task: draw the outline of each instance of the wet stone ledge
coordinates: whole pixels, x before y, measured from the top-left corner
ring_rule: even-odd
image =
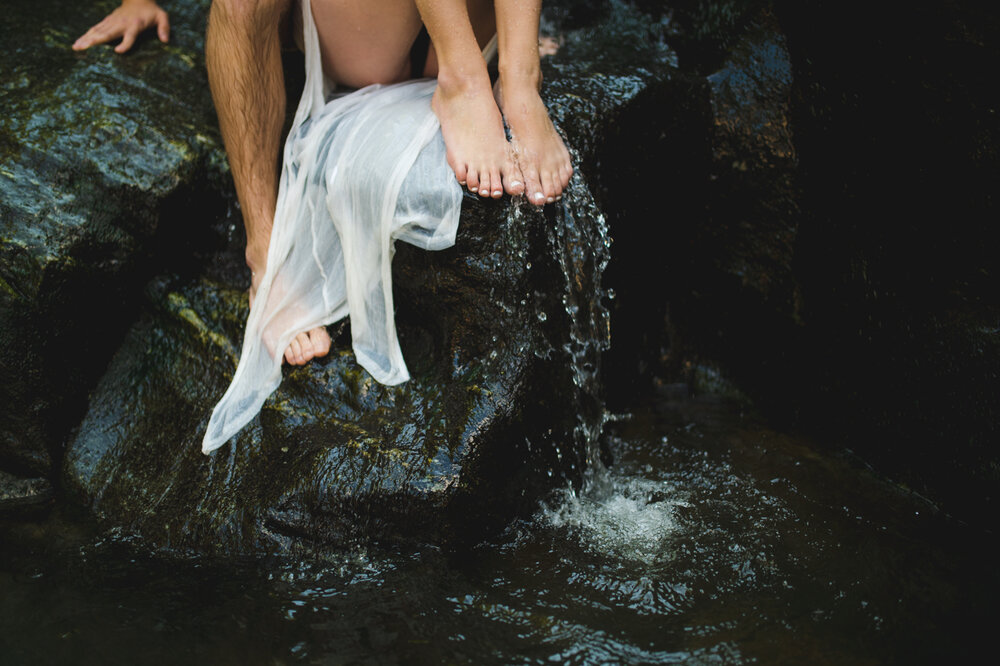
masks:
[[[51,483],[45,478],[22,478],[0,471],[0,518],[32,516],[52,503],[55,495]]]
[[[104,46],[77,54],[69,48],[77,36],[113,6],[110,2],[84,8],[78,3],[55,0],[44,5],[18,0],[6,3],[0,27],[0,60],[3,64],[0,139],[0,467],[45,474],[59,461],[65,438],[84,412],[86,396],[137,314],[144,283],[169,259],[177,269],[190,260],[192,249],[218,246],[222,238],[212,224],[224,202],[221,184],[227,177],[202,62],[205,2],[172,2],[173,37],[166,46],[144,40],[125,58]]]
[[[198,446],[212,407],[226,388],[234,370],[246,313],[246,273],[239,263],[239,237],[194,277],[165,275],[149,284],[147,310],[129,333],[91,397],[88,412],[67,450],[61,481],[72,498],[91,507],[104,526],[137,535],[156,548],[230,553],[317,550],[358,539],[396,544],[413,540],[472,539],[536,508],[538,497],[557,485],[579,480],[604,417],[599,387],[600,357],[610,340],[601,279],[611,244],[604,216],[594,197],[597,152],[610,125],[649,88],[670,85],[673,58],[656,34],[643,30],[647,17],[618,3],[590,22],[566,29],[563,50],[545,64],[545,101],[576,154],[577,173],[561,203],[540,210],[509,198],[496,202],[467,199],[455,248],[429,253],[399,243],[393,266],[397,329],[413,380],[395,388],[379,385],[358,366],[350,349],[349,322],[330,328],[336,340],[329,356],[299,368],[285,368],[283,382],[255,420],[227,445],[205,457]],[[635,38],[617,39],[606,35],[608,17]]]

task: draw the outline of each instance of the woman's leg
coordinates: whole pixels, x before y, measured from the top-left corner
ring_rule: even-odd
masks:
[[[432,100],[432,106],[441,123],[449,163],[459,181],[482,196],[500,197],[503,193],[520,194],[524,191],[521,176],[504,133],[502,117],[492,96],[491,85],[479,42],[491,38],[495,26],[491,3],[482,0],[414,0],[431,38],[434,52],[431,72],[436,67],[438,86]]]
[[[539,94],[541,78],[538,35],[541,0],[495,0],[500,76],[497,92],[497,100],[510,128],[514,150],[518,165],[525,181],[525,190],[530,201],[537,204],[552,202],[567,186],[573,170],[568,151],[553,125]]]
[[[424,73],[438,78],[439,85],[431,103],[441,123],[449,161],[459,181],[478,194],[498,198],[506,191],[512,194],[523,193],[521,179],[504,134],[501,115],[492,96],[486,65],[480,50],[495,32],[493,6],[489,0],[313,0],[313,11],[320,39],[325,73],[336,82],[350,87],[402,81],[410,77],[409,51],[424,22],[433,44]]]
[[[412,0],[312,0],[312,10],[318,33],[325,76],[341,85],[356,88],[376,83],[386,84],[399,82],[410,78],[409,51],[421,27],[420,17]]]

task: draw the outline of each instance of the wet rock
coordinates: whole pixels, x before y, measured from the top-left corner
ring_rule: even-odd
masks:
[[[53,489],[48,480],[41,478],[20,478],[0,470],[0,516],[16,516],[32,512],[51,502],[54,497]]]
[[[683,380],[695,391],[706,388],[697,368],[718,367],[776,423],[808,430],[839,446],[847,445],[883,471],[970,520],[990,525],[1000,485],[997,439],[1000,363],[998,264],[988,238],[998,216],[993,194],[1000,171],[998,97],[986,74],[1000,65],[1000,12],[976,3],[911,3],[904,14],[886,7],[875,11],[820,1],[764,3],[678,2],[664,38],[678,49],[677,87],[686,79],[689,91],[683,100],[662,97],[663,121],[648,128],[638,115],[603,152],[601,176],[616,243],[606,282],[618,295],[611,313],[615,342],[606,359],[609,399],[625,404],[657,383],[670,387]],[[648,285],[662,285],[663,301],[649,305]],[[661,242],[649,242],[649,228],[657,228]]]
[[[471,534],[479,534],[483,523],[530,509],[539,493],[581,463],[583,441],[574,440],[581,402],[597,398],[574,385],[575,362],[568,350],[596,359],[606,338],[599,338],[600,310],[592,322],[569,315],[560,300],[598,291],[593,265],[565,274],[554,252],[579,251],[588,238],[554,241],[544,226],[560,226],[563,237],[600,235],[602,220],[579,180],[560,211],[546,215],[507,204],[469,203],[456,248],[431,254],[400,245],[395,262],[397,325],[413,379],[398,388],[379,385],[357,364],[350,349],[349,325],[334,326],[335,346],[329,357],[286,371],[283,382],[255,420],[227,445],[209,457],[200,453],[200,440],[212,407],[224,391],[234,371],[246,313],[245,285],[238,282],[163,280],[151,287],[152,310],[144,321],[132,329],[94,393],[88,414],[66,454],[66,487],[108,524],[137,533],[156,546],[239,552],[311,547],[363,538],[394,542],[441,538],[452,521]],[[574,348],[573,330],[590,344]]]
[[[142,285],[171,253],[179,270],[194,247],[219,244],[210,224],[223,200],[217,182],[225,172],[201,58],[205,9],[199,1],[176,2],[171,5],[173,28],[171,45],[145,41],[126,57],[115,56],[107,46],[76,54],[69,45],[102,14],[102,8],[84,9],[77,3],[60,0],[44,6],[20,0],[5,4],[0,31],[3,113],[0,119],[0,417],[0,466],[45,473],[59,456],[66,434],[82,415],[85,397],[136,315]]]
[[[791,123],[792,69],[785,38],[768,3],[679,3],[664,24],[664,39],[678,46],[678,65],[669,87],[651,89],[614,130],[615,136],[603,145],[600,174],[615,240],[615,250],[606,279],[618,296],[612,308],[615,341],[606,363],[611,404],[623,407],[661,383],[687,382],[693,391],[711,391],[715,382],[703,382],[699,368],[722,361],[726,374],[736,375],[752,394],[754,373],[739,374],[740,364],[756,364],[761,358],[761,341],[771,341],[775,331],[797,327],[801,299],[793,265],[799,223],[798,164]],[[648,108],[660,108],[660,115],[649,114]]]
[[[914,2],[902,14],[884,7],[860,17],[835,2],[815,1],[776,3],[787,36],[795,74],[794,133],[802,165],[803,215],[795,266],[803,297],[802,317],[807,329],[792,348],[803,363],[775,376],[794,390],[769,387],[770,400],[792,399],[808,422],[821,423],[881,468],[969,520],[993,527],[1000,490],[1000,457],[996,445],[1000,412],[1000,265],[990,239],[998,218],[995,191],[1000,178],[1000,96],[988,73],[1000,66],[1000,8],[973,2]],[[850,34],[850,49],[832,35]]]
[[[424,252],[399,243],[393,266],[397,328],[413,380],[396,388],[379,385],[357,365],[350,350],[349,323],[336,327],[332,354],[301,368],[287,368],[281,385],[249,427],[211,456],[201,455],[199,443],[210,413],[233,374],[246,315],[244,270],[239,269],[240,240],[196,279],[163,277],[150,286],[148,312],[129,334],[92,396],[89,411],[67,451],[63,478],[70,495],[91,506],[105,526],[121,528],[159,547],[234,552],[312,549],[358,539],[396,543],[445,537],[472,539],[523,511],[533,511],[540,492],[579,479],[604,418],[597,375],[610,335],[600,282],[609,251],[608,227],[591,191],[597,154],[609,126],[649,88],[669,84],[671,53],[644,28],[644,16],[617,4],[606,13],[624,32],[615,39],[600,24],[577,25],[567,33],[562,53],[546,63],[546,102],[576,153],[578,170],[563,201],[540,211],[522,202],[466,200],[456,247],[440,252]]]

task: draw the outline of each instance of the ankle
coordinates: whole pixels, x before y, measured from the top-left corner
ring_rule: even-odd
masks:
[[[452,69],[441,68],[437,76],[438,86],[446,95],[471,94],[490,89],[489,76],[484,62],[481,66],[475,65]]]
[[[517,94],[526,94],[531,92],[537,95],[542,83],[542,72],[537,62],[520,65],[500,65],[498,69],[500,84],[504,90]]]
[[[268,246],[248,243],[245,254],[246,263],[252,273],[262,275],[266,267]]]

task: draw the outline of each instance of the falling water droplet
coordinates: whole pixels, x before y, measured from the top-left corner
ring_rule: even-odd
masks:
[[[547,316],[545,312],[538,312],[537,317],[539,322],[544,322],[547,320]]]

